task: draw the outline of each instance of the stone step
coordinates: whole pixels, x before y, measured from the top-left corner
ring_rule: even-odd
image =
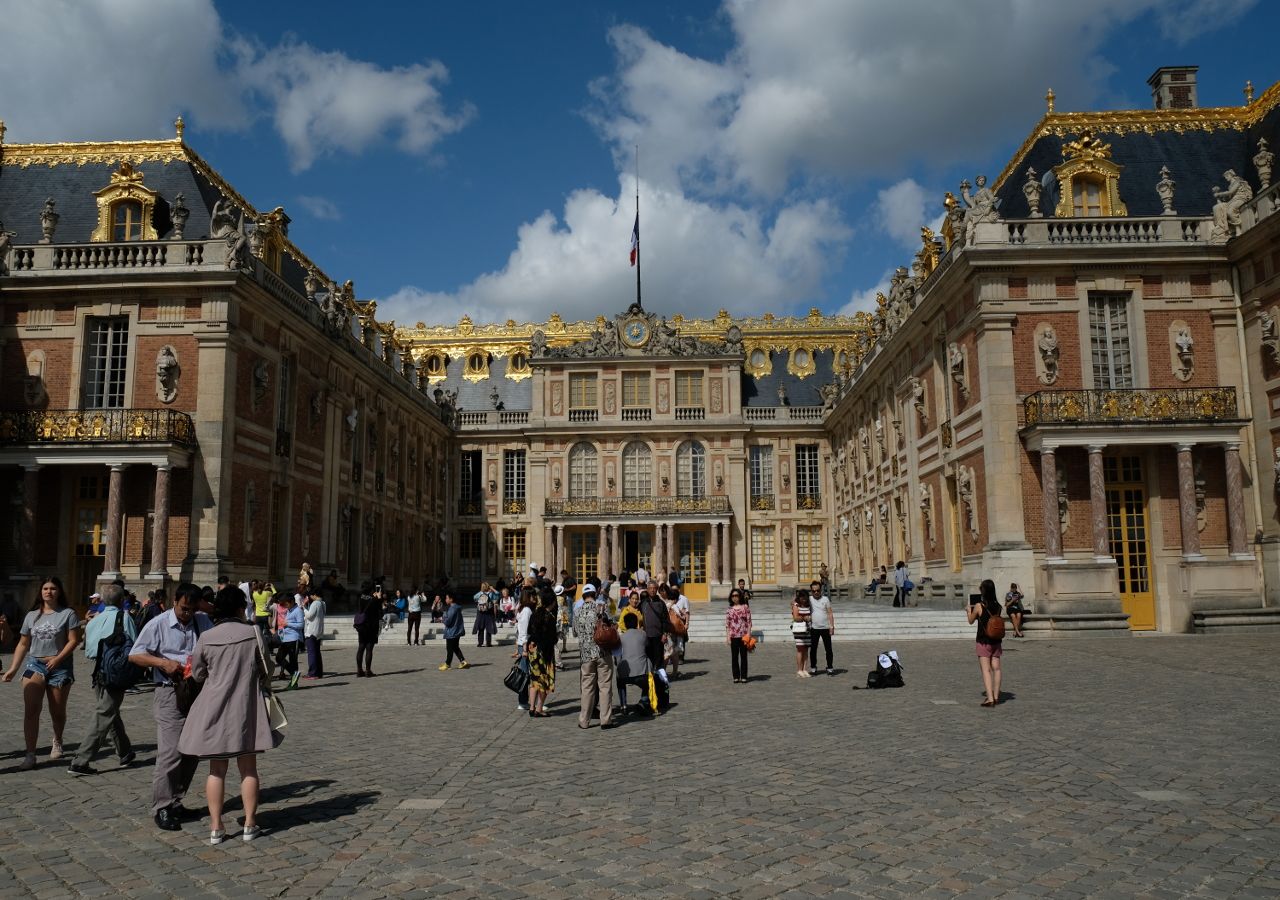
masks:
[[[1252,632],[1273,632],[1280,631],[1280,607],[1256,607],[1251,609],[1232,609],[1202,610],[1193,612],[1193,626],[1196,633],[1208,634]]]

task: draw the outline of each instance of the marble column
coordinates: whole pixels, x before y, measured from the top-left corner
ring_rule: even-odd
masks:
[[[107,514],[104,569],[98,580],[109,582],[120,577],[121,524],[123,500],[122,493],[124,464],[115,464],[110,467]]]
[[[1090,495],[1090,522],[1094,558],[1099,561],[1113,559],[1110,546],[1103,460],[1104,445],[1089,445],[1088,450],[1088,464]]]
[[[732,566],[731,553],[732,544],[730,538],[732,527],[732,522],[722,523],[720,534],[721,545],[720,562],[720,577],[718,583],[722,585],[727,583],[732,584]]]
[[[23,496],[20,525],[20,537],[21,545],[19,549],[18,571],[25,574],[35,573],[36,520],[39,495],[39,465],[29,465],[24,467]]]
[[[1062,559],[1061,526],[1059,511],[1055,447],[1043,447],[1040,452],[1042,491],[1043,521],[1046,555],[1048,559]]]
[[[613,535],[612,558],[612,570],[615,575],[619,575],[625,564],[625,531],[622,525],[616,524],[612,526]]]
[[[1201,550],[1195,496],[1195,484],[1193,460],[1193,445],[1180,443],[1177,447],[1177,465],[1182,548],[1184,558],[1201,558]]]
[[[650,575],[656,578],[656,573],[666,569],[665,543],[668,526],[664,523],[660,523],[655,526],[653,552],[650,563]]]
[[[566,551],[566,540],[565,527],[562,525],[557,528],[555,556],[556,558],[554,573],[551,581],[555,582],[561,569],[568,569],[568,559]]]
[[[607,575],[609,554],[608,545],[608,526],[602,523],[599,527],[599,539],[598,554],[597,575],[602,581]]]
[[[710,526],[710,536],[708,551],[708,573],[707,578],[709,586],[720,583],[719,574],[720,552],[720,525],[713,522]],[[682,573],[687,578],[689,573]]]
[[[544,550],[543,554],[544,558],[542,565],[546,566],[549,572],[558,572],[555,566],[554,533],[554,525],[547,525],[545,529]]]
[[[149,577],[168,578],[168,546],[170,503],[170,487],[171,467],[167,463],[156,467],[152,537],[152,553]]]
[[[1238,442],[1229,442],[1224,446],[1229,544],[1229,552],[1234,556],[1249,556],[1247,541],[1243,489],[1243,477]]]

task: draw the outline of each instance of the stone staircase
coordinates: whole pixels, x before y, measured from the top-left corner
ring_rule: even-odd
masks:
[[[325,621],[325,641],[329,643],[346,644],[354,644],[358,643],[352,615],[327,615]],[[395,622],[388,629],[381,632],[379,642],[390,645],[403,645],[405,641],[406,622]],[[439,623],[429,623],[425,614],[420,630],[420,639],[424,642],[437,642],[443,647],[443,625]],[[500,626],[494,638],[494,644],[514,645],[516,629],[513,624]],[[474,622],[474,612],[468,611],[466,615],[467,633],[462,643],[464,649],[468,646],[474,646],[475,638],[471,633],[471,628]]]
[[[894,641],[920,639],[973,639],[977,627],[967,623],[962,610],[947,611],[915,608],[889,608],[849,603],[834,604],[836,631],[832,641]],[[789,642],[793,640],[790,630],[791,619],[789,605],[752,603],[753,633],[767,642]],[[724,643],[724,602],[709,604],[694,604],[691,615],[689,641]]]

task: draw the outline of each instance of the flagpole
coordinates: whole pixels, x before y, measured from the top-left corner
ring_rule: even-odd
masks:
[[[639,150],[637,144],[635,148],[636,181],[635,186],[636,229],[637,235],[636,258],[636,308],[642,308],[641,293],[641,248],[638,240],[639,228]]]

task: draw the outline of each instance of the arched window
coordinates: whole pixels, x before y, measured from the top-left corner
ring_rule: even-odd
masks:
[[[678,446],[676,459],[677,467],[677,496],[688,498],[701,498],[706,494],[705,471],[706,457],[703,445],[695,441],[688,441]]]
[[[138,201],[132,200],[119,200],[111,206],[112,240],[118,242],[142,240],[143,227],[142,217],[143,213],[142,204]]]
[[[626,445],[622,453],[623,498],[646,498],[652,495],[652,457],[650,447],[645,442],[635,441]]]
[[[569,497],[573,499],[597,497],[597,479],[598,475],[597,452],[592,443],[580,442],[571,448],[569,456]]]

